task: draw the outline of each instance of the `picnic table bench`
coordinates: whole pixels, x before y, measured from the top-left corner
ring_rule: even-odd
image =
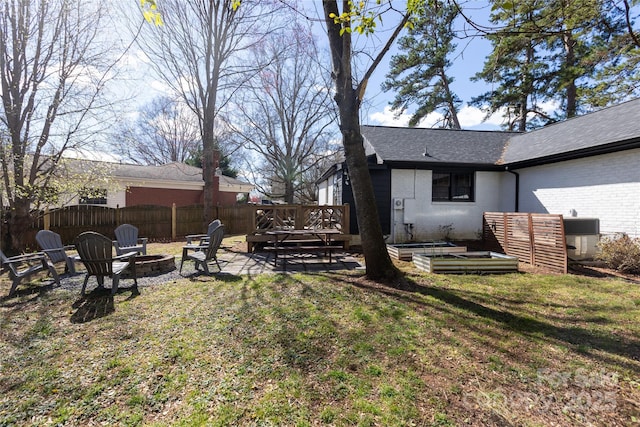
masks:
[[[342,234],[338,229],[286,229],[284,230],[272,230],[265,233],[269,238],[264,248],[265,251],[274,252],[274,266],[277,266],[278,258],[279,254],[314,253],[322,253],[326,256],[328,255],[330,264],[332,261],[332,251],[344,249],[344,245],[336,243],[335,237]],[[286,259],[284,266],[286,270]]]

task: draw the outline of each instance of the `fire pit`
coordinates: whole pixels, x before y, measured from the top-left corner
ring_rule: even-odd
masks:
[[[175,270],[175,256],[171,255],[162,254],[160,255],[144,255],[136,256],[135,265],[136,263],[136,276],[139,277],[155,275],[166,273]]]

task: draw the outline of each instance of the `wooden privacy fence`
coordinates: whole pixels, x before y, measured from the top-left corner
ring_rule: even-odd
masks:
[[[197,205],[182,207],[172,207],[143,205],[120,208],[112,208],[94,205],[77,205],[41,212],[34,222],[27,238],[27,244],[36,249],[35,235],[39,229],[49,229],[60,234],[64,244],[71,243],[77,235],[85,231],[95,231],[114,239],[113,231],[119,224],[128,223],[139,228],[139,235],[146,237],[153,241],[164,241],[182,239],[186,235],[206,232],[207,224],[203,219],[203,205]],[[283,225],[328,227],[348,230],[349,216],[349,206],[285,205],[239,205],[228,207],[214,207],[213,217],[222,220],[227,234],[251,234]]]
[[[128,223],[138,227],[140,236],[147,237],[152,240],[168,240],[180,236],[173,231],[173,221],[177,222],[177,209],[172,207],[144,205],[120,208],[113,208],[91,205],[75,205],[43,212],[36,221],[34,225],[34,233],[41,229],[49,229],[61,235],[63,242],[68,243],[72,242],[77,235],[85,231],[96,231],[111,238],[115,237],[113,231],[120,224]],[[199,231],[202,227],[202,209],[200,206],[198,222],[188,222],[187,226]]]
[[[567,273],[567,252],[563,219],[562,215],[526,213],[485,212],[483,216],[483,239],[486,247],[492,250],[502,252],[508,255],[517,256],[519,260],[529,264],[542,267],[556,272]]]

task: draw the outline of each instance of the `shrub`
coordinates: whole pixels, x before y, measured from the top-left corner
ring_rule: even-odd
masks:
[[[640,274],[640,239],[633,239],[624,233],[612,238],[605,238],[601,240],[599,244],[600,252],[596,257],[604,262],[611,268],[625,273]]]

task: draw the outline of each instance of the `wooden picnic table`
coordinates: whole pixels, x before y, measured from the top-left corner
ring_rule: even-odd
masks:
[[[343,249],[342,243],[339,245],[335,244],[335,237],[342,234],[340,230],[333,228],[317,228],[313,229],[287,229],[271,230],[264,233],[270,238],[265,250],[274,252],[274,266],[277,266],[278,255],[287,253],[290,254],[298,254],[314,252],[328,254],[329,262],[332,263],[332,251],[336,249]],[[286,260],[284,265],[286,269]]]

